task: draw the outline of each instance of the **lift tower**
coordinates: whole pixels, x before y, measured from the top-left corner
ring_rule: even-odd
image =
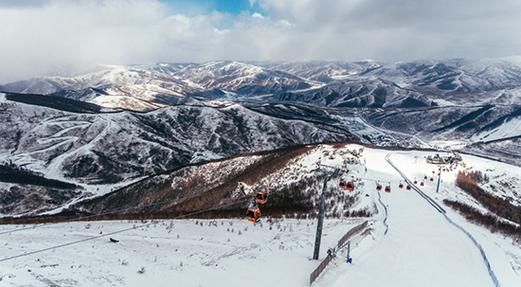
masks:
[[[316,234],[315,243],[314,247],[313,260],[318,260],[319,256],[323,224],[325,209],[325,193],[328,181],[332,178],[337,177],[339,173],[339,169],[331,166],[323,165],[319,165],[318,169],[322,174],[326,175],[323,182],[322,189],[320,197],[319,210],[317,226]],[[325,171],[327,167],[331,171]]]

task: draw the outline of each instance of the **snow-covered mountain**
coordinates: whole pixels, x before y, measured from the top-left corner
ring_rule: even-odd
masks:
[[[521,63],[515,59],[457,60],[384,64],[373,61],[352,62],[246,63],[232,61],[104,67],[96,72],[70,77],[45,77],[0,86],[0,111],[0,222],[10,225],[0,226],[5,254],[0,259],[0,281],[9,285],[148,286],[184,282],[195,285],[212,285],[212,281],[244,286],[244,278],[259,277],[251,285],[305,286],[318,262],[310,260],[321,188],[325,187],[325,223],[320,258],[326,257],[325,247],[335,247],[327,270],[313,283],[317,286],[372,285],[407,286],[412,282],[424,286],[516,286],[520,280],[521,260],[520,244],[521,168],[498,160],[521,165]],[[245,210],[259,190],[268,194],[260,224],[246,225]],[[352,265],[345,265],[345,247],[336,244],[346,231],[366,221],[364,229],[350,239]],[[427,162],[426,157],[439,153],[447,157],[455,149],[461,150],[461,162],[439,166]],[[473,189],[458,183],[460,173],[476,175]],[[355,188],[348,192],[338,186],[341,179],[354,180]],[[43,224],[60,220],[103,220],[92,223]],[[212,218],[208,220],[180,220],[178,216]]]
[[[356,141],[383,146],[420,147],[437,146],[457,148],[517,164],[521,163],[519,148],[521,114],[520,110],[521,62],[515,59],[426,61],[386,64],[373,61],[345,62],[245,63],[233,61],[123,66],[105,66],[101,70],[77,76],[39,78],[3,85],[0,90],[14,91],[0,96],[1,116],[4,123],[0,128],[0,160],[12,162],[53,179],[72,183],[83,188],[80,196],[102,194],[144,176],[178,168],[187,164],[225,157],[244,152],[252,152],[310,143]],[[73,188],[68,199],[78,197],[78,190]]]
[[[55,95],[94,103],[105,107],[144,111],[178,103],[181,97],[200,95],[219,97],[230,94],[249,95],[269,94],[289,90],[296,90],[310,87],[309,81],[282,71],[272,70],[255,65],[231,61],[223,61],[200,64],[166,64],[131,66],[106,66],[99,71],[72,77],[46,77],[11,83],[0,87],[0,90],[11,92]]]
[[[1,88],[7,91],[25,93],[54,95],[94,103],[105,107],[135,110],[151,110],[164,106],[161,102],[161,95],[168,95],[172,103],[188,93],[199,89],[188,81],[182,80],[173,75],[170,69],[156,69],[146,66],[131,66],[127,67],[117,66],[107,66],[98,71],[74,77],[52,77],[40,78],[8,84]]]
[[[183,97],[194,97],[242,101],[246,100],[303,102],[320,106],[341,107],[412,107],[436,105],[462,105],[491,103],[506,104],[519,102],[521,78],[521,62],[515,58],[506,59],[426,61],[387,64],[371,61],[347,62],[246,63],[234,61],[217,61],[204,63],[168,64],[121,66],[103,66],[100,71],[69,77],[44,77],[6,84],[0,90],[22,93],[51,94],[94,103],[107,107],[144,111],[179,103]]]

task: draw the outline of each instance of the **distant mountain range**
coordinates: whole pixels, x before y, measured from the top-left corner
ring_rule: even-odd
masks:
[[[222,61],[197,64],[166,64],[131,66],[107,66],[96,72],[70,77],[45,77],[16,82],[0,86],[0,90],[10,92],[54,95],[94,103],[104,107],[146,111],[181,102],[187,97],[202,99],[222,99],[242,101],[290,101],[330,107],[364,107],[373,108],[400,107],[404,108],[454,105],[497,104],[512,104],[521,102],[521,60],[508,59],[474,61],[464,60],[430,61],[387,64],[370,61],[355,62],[247,63],[232,61]]]
[[[34,196],[40,196],[38,210],[34,209],[34,200],[14,209],[7,198],[24,197],[24,190],[33,190],[29,184],[0,183],[0,213],[13,214],[52,211],[86,197],[96,197],[146,176],[174,170],[189,164],[227,157],[240,153],[274,149],[311,143],[356,141],[382,146],[421,147],[448,147],[521,165],[521,59],[453,60],[386,64],[372,61],[349,62],[246,63],[233,61],[125,66],[107,66],[95,72],[69,77],[43,77],[6,84],[0,87],[0,161],[35,172],[47,178],[75,185],[60,200],[47,196],[57,188],[37,187],[48,191]]]

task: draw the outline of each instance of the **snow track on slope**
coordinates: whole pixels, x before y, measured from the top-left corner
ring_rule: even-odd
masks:
[[[387,207],[384,203],[381,198],[381,195],[378,191],[378,200],[380,204],[381,204],[384,209],[385,216],[383,222],[383,223],[385,227],[384,235],[388,234],[389,226],[387,222],[388,216],[388,211]]]
[[[495,287],[499,287],[501,286],[499,281],[493,270],[488,258],[481,245],[467,230],[450,219],[443,208],[429,196],[422,191],[408,179],[402,171],[391,161],[390,157],[391,153],[386,155],[385,159],[403,178],[412,188],[434,208],[443,215],[447,222],[461,231],[468,237],[479,251],[485,265],[488,273]]]

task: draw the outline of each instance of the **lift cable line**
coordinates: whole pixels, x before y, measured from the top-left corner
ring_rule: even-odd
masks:
[[[13,229],[0,232],[0,235],[18,232],[26,230],[35,229],[40,227],[45,226],[61,223],[69,223],[79,221],[86,219],[115,214],[122,212],[139,209],[147,208],[156,206],[164,202],[158,202],[156,203],[144,206],[136,206],[132,207],[113,210],[109,212],[73,217],[63,221],[57,222],[50,222],[33,224],[30,226],[18,228]]]
[[[74,245],[89,241],[90,241],[125,232],[132,230],[149,226],[157,223],[152,220],[151,222],[122,229],[103,234],[90,237],[78,240],[68,242],[61,244],[48,247],[15,255],[7,257],[0,258],[0,263],[23,257],[24,257],[44,252]],[[178,216],[168,219],[173,220],[195,215],[215,210],[218,210],[236,204],[235,202],[223,206],[205,209],[206,210],[201,210]]]

